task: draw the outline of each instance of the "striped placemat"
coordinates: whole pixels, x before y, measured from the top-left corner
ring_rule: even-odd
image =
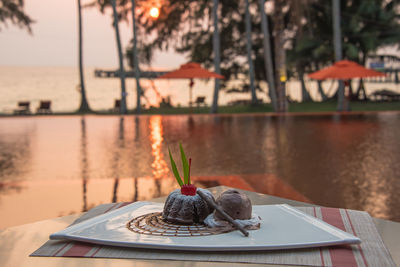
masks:
[[[361,244],[305,249],[271,251],[229,252],[198,252],[142,249],[105,246],[78,242],[49,240],[37,250],[30,255],[32,256],[65,257],[108,258],[170,260],[199,261],[274,264],[300,265],[311,266],[396,266],[382,240],[369,214],[365,212],[343,209],[320,207],[296,207],[300,210],[324,221],[340,229],[357,236],[362,240]],[[129,204],[130,203],[112,203],[98,206],[86,213],[74,222],[74,224]]]

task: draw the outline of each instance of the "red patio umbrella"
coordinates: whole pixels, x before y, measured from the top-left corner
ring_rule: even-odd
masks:
[[[320,70],[310,74],[308,76],[313,79],[319,80],[332,79],[343,80],[349,80],[355,78],[373,77],[386,76],[386,74],[370,69],[364,67],[360,65],[355,62],[346,60],[336,61],[332,66]],[[347,88],[347,81],[346,81],[345,85]],[[349,98],[351,93],[350,91],[348,96]]]
[[[190,100],[189,104],[191,107],[192,103],[192,88],[194,84],[193,78],[199,78],[204,79],[211,78],[224,79],[224,76],[221,75],[214,72],[211,72],[201,67],[202,66],[198,63],[190,62],[185,64],[181,65],[179,69],[172,71],[158,77],[157,79],[190,79],[189,88],[190,86],[189,96]]]
[[[310,74],[308,76],[313,79],[320,80],[330,79],[347,80],[355,78],[374,77],[382,76],[386,76],[385,74],[371,69],[366,68],[360,65],[355,62],[346,60],[336,61],[332,66],[320,70]]]

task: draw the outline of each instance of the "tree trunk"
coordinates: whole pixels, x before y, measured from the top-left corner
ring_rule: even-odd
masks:
[[[81,101],[80,106],[78,110],[78,112],[89,112],[90,108],[87,100],[85,87],[84,78],[83,62],[82,51],[83,44],[82,33],[82,17],[81,2],[82,1],[78,0],[78,19],[79,49],[79,67],[80,81],[80,85]]]
[[[323,92],[322,81],[317,81],[318,85],[318,92],[320,93],[322,100],[322,101],[326,101],[328,98],[324,91]]]
[[[114,27],[116,35],[117,47],[118,51],[119,63],[119,72],[121,84],[121,102],[120,113],[125,115],[127,110],[126,105],[126,96],[125,75],[123,63],[123,57],[120,38],[118,22],[118,17],[116,9],[116,0],[112,0],[112,4],[114,20]]]
[[[342,48],[341,31],[340,10],[340,0],[332,0],[332,5],[333,27],[334,39],[333,37],[334,42],[335,58],[336,61],[340,61],[342,58]],[[339,81],[339,85],[337,93],[338,99],[337,110],[339,111],[343,111],[344,109],[344,85],[343,81]]]
[[[274,30],[275,52],[275,75],[276,87],[278,98],[278,112],[286,112],[288,108],[286,97],[285,83],[287,79],[285,61],[286,63],[286,56],[284,46],[284,20],[283,13],[279,10],[282,10],[286,2],[282,0],[275,0],[275,11],[279,12],[274,12],[273,21],[274,19]]]
[[[354,97],[356,100],[360,99],[361,91],[363,94],[363,100],[366,100],[367,98],[365,90],[364,83],[362,78],[361,77],[359,83],[358,88]],[[364,67],[366,62],[367,57],[367,53],[366,51],[362,51],[363,54],[362,55],[361,63]]]
[[[312,101],[311,97],[308,91],[307,91],[304,79],[304,73],[298,68],[299,77],[301,84],[301,92],[302,98],[301,102],[307,102]]]
[[[219,0],[213,0],[213,19],[214,25],[213,40],[214,62],[215,69],[214,71],[219,74],[220,74],[220,42],[218,26],[218,10]],[[218,100],[220,84],[220,80],[219,79],[215,79],[215,83],[213,99],[211,110],[211,113],[217,113],[218,111]]]
[[[252,56],[252,51],[251,30],[251,21],[249,9],[249,1],[245,0],[246,6],[245,14],[246,30],[246,36],[247,40],[246,44],[249,69],[251,96],[251,101],[252,105],[256,105],[258,103],[256,93],[254,82],[255,78],[254,71]]]
[[[348,80],[348,99],[353,100],[354,96],[354,94],[352,84],[352,80],[350,80],[352,79]]]
[[[364,82],[362,78],[360,78],[359,84],[355,97],[358,101],[358,99],[367,100],[367,97],[365,89]],[[361,93],[363,94],[362,99],[361,97]]]
[[[270,41],[270,36],[269,31],[268,20],[266,16],[264,7],[265,3],[265,0],[260,0],[261,23],[263,34],[264,59],[266,78],[268,84],[268,88],[269,96],[271,100],[271,103],[275,112],[278,112],[277,95],[276,97],[275,81],[273,72],[274,72],[272,60],[272,53]]]
[[[141,97],[140,76],[140,72],[138,59],[137,52],[137,41],[136,36],[137,38],[136,29],[135,8],[135,0],[131,0],[132,4],[131,10],[132,14],[133,34],[133,52],[132,50],[133,61],[135,72],[136,86],[137,94],[137,98],[136,113],[139,114],[141,113]]]

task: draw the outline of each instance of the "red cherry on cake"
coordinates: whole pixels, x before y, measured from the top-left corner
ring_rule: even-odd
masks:
[[[196,194],[197,187],[196,186],[192,184],[187,184],[189,185],[182,185],[181,188],[181,194],[191,196],[195,196]]]

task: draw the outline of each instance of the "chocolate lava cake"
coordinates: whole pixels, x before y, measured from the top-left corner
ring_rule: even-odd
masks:
[[[207,216],[212,213],[214,209],[205,202],[198,194],[192,195],[186,195],[181,193],[181,189],[178,189],[170,193],[165,203],[162,215],[163,219],[168,222],[178,224],[191,225],[197,223],[202,223]],[[213,194],[207,190],[197,188],[197,190],[200,190],[214,200]]]

